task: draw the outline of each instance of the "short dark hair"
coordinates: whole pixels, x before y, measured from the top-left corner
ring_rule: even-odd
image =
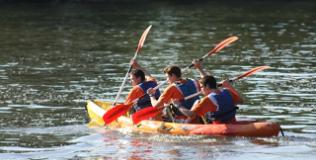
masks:
[[[203,87],[208,87],[210,89],[216,89],[217,87],[217,82],[215,78],[215,77],[208,75],[206,76],[205,76],[202,78],[201,78],[200,82]]]
[[[175,74],[174,75],[179,78],[181,77],[181,70],[178,66],[172,65],[167,67],[163,70],[163,71],[169,75]]]
[[[140,77],[141,79],[141,81],[145,81],[145,74],[142,70],[138,69],[134,69],[129,73],[131,74],[138,78]]]

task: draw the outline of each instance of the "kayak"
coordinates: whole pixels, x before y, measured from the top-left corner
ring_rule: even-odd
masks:
[[[120,117],[114,121],[110,124],[106,126],[111,129],[120,129],[122,128],[127,129],[133,132],[142,133],[159,134],[184,135],[194,135],[217,136],[233,136],[256,137],[267,137],[278,136],[281,129],[279,124],[274,122],[262,121],[238,121],[232,124],[198,124],[176,123],[159,121],[149,120],[145,120],[136,125],[135,125],[130,117],[126,115]],[[86,108],[90,119],[89,126],[93,127],[98,126],[105,126],[105,122],[104,123],[103,116],[107,110],[111,108],[111,103],[97,100],[93,101],[88,100]]]

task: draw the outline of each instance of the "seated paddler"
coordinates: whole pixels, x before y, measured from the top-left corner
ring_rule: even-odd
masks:
[[[157,82],[155,78],[150,75],[149,72],[139,65],[136,60],[132,60],[131,62],[132,70],[130,73],[130,80],[131,84],[133,87],[130,91],[125,100],[124,104],[129,105],[133,105],[133,106],[130,111],[131,114],[139,110],[149,106],[152,106],[150,98],[148,94],[146,94],[149,88],[153,88],[157,86]],[[158,99],[160,95],[160,92],[158,88],[153,95],[153,99]]]
[[[222,124],[223,123],[232,123],[236,122],[236,117],[237,104],[242,103],[242,99],[238,92],[232,87],[228,80],[223,81],[219,83],[219,88],[216,80],[213,76],[205,74],[201,67],[200,63],[196,61],[194,64],[195,68],[200,72],[202,77],[200,80],[201,90],[204,97],[200,100],[196,101],[193,106],[189,112],[185,112],[188,117],[189,121],[198,118],[196,117],[201,117],[204,119],[204,123]]]
[[[172,65],[167,67],[164,70],[165,75],[167,79],[168,85],[164,91],[161,95],[157,101],[153,96],[154,92],[156,91],[152,88],[148,89],[147,93],[152,96],[151,101],[154,107],[165,107],[169,104],[176,100],[180,103],[180,106],[186,109],[190,110],[195,101],[199,99],[199,95],[187,100],[184,99],[186,96],[191,95],[200,91],[199,81],[192,79],[186,79],[182,78],[181,70],[178,66]],[[163,114],[161,114],[154,118],[158,120],[163,120]],[[184,118],[180,115],[175,115],[172,119],[181,119]]]

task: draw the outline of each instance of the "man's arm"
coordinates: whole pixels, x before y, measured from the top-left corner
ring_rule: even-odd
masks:
[[[193,60],[192,64],[194,64],[195,69],[198,71],[201,77],[202,78],[206,76],[207,75],[209,74],[205,72],[202,68],[200,61],[198,59],[194,59],[196,60]]]
[[[175,86],[168,86],[159,98],[157,101],[154,97],[151,96],[151,102],[154,107],[163,107],[164,103],[168,103],[172,98],[174,93],[173,88]],[[149,88],[147,91],[148,94],[150,95],[154,95],[156,91],[152,88]]]
[[[128,104],[134,103],[135,100],[143,96],[144,94],[143,90],[138,86],[133,87],[132,89],[127,96],[124,103],[125,104],[127,105]]]
[[[239,103],[243,103],[243,100],[237,90],[232,87],[234,86],[230,86],[232,85],[227,81],[229,80],[224,80],[226,81],[220,82],[222,83],[222,87],[229,89],[230,93],[231,93],[235,103],[237,104],[237,103],[241,104]]]
[[[144,68],[140,66],[137,62],[137,61],[132,59],[130,63],[131,63],[131,65],[133,68],[142,70],[145,74],[146,75],[152,77],[150,73]]]

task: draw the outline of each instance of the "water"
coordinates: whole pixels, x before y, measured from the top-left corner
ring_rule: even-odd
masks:
[[[58,3],[34,4],[13,3],[0,5],[0,97],[0,159],[154,159],[182,159],[186,158],[239,159],[312,159],[316,154],[316,108],[315,104],[316,84],[316,24],[315,1],[286,2],[250,2],[246,3],[228,2],[219,2],[181,3],[175,1],[150,3],[146,2],[114,4],[102,3]],[[192,137],[132,134],[125,131],[120,132],[103,129],[91,129],[86,126],[88,119],[84,109],[85,101],[91,99],[99,99],[113,101],[127,70],[129,60],[133,55],[142,31],[150,24],[153,26],[138,57],[138,62],[160,80],[165,80],[161,69],[170,64],[185,66],[195,58],[199,58],[210,50],[219,42],[229,36],[234,35],[239,37],[238,41],[215,56],[207,58],[203,64],[205,68],[216,76],[219,80],[236,76],[256,66],[268,65],[274,67],[239,81],[234,85],[243,95],[245,103],[239,106],[238,119],[254,119],[274,121],[280,123],[285,132],[286,137],[264,138],[209,137]],[[195,77],[199,75],[194,70],[188,72],[184,77]],[[130,88],[128,84],[119,100],[123,100]]]

